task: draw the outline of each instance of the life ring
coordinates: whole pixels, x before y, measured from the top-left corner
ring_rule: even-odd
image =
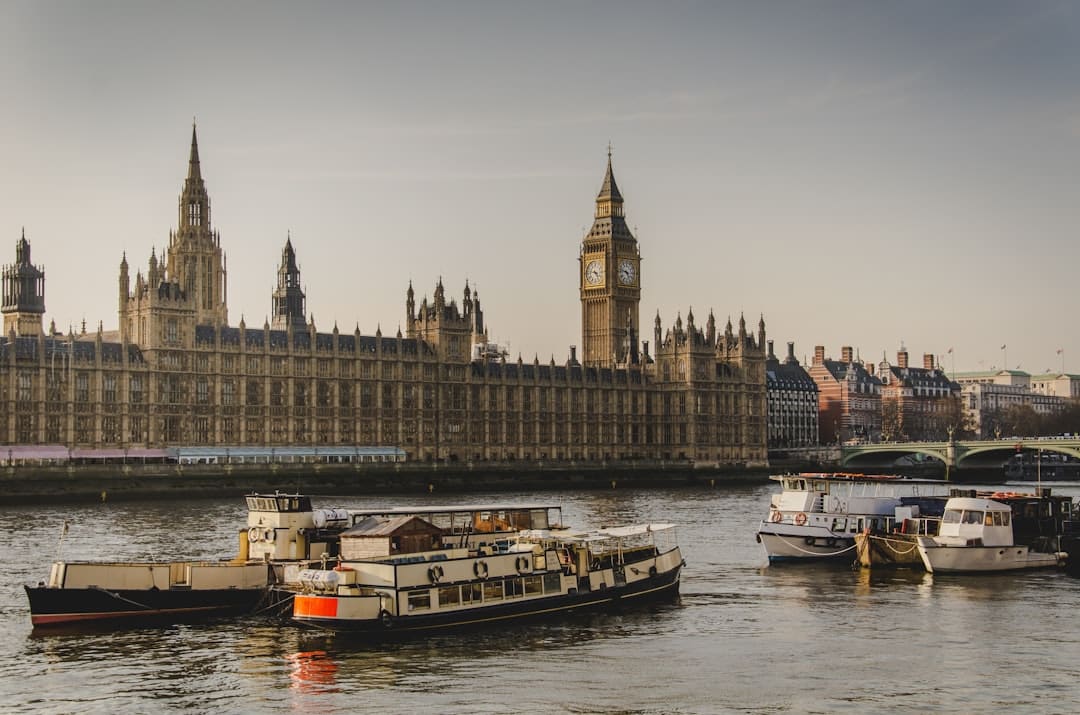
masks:
[[[516,567],[518,572],[523,573],[530,570],[530,559],[525,556],[519,556],[516,561]]]
[[[770,520],[774,523],[780,523],[783,518],[782,512],[778,510],[774,510],[771,515]]]
[[[487,578],[488,574],[488,567],[485,561],[480,560],[475,562],[473,568],[475,576],[479,578]]]
[[[800,512],[794,517],[794,521],[795,525],[800,526],[805,525],[807,521],[807,516],[804,512]]]
[[[260,530],[256,527],[251,527],[248,531],[248,538],[249,542],[253,543],[259,540],[260,534]]]
[[[264,532],[263,536],[266,541],[271,542],[275,541],[275,530],[267,528]]]
[[[435,584],[439,583],[444,574],[443,567],[436,565],[429,568],[428,572],[428,576],[430,581]]]
[[[391,629],[394,624],[394,620],[392,615],[388,610],[382,609],[379,616],[380,623],[384,629]]]

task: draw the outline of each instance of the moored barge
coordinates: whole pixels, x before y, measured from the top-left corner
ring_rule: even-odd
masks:
[[[266,601],[271,585],[280,581],[286,564],[313,558],[331,558],[337,555],[338,534],[348,526],[348,514],[342,509],[312,509],[310,499],[304,495],[275,493],[248,495],[247,526],[238,532],[239,554],[228,561],[57,561],[52,564],[48,579],[25,587],[30,606],[31,624],[36,628],[83,624],[138,625],[150,622],[176,622],[215,616],[237,615],[251,612]]]

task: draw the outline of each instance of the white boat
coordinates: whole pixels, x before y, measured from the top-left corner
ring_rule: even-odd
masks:
[[[677,595],[683,559],[675,540],[675,526],[668,524],[646,524],[579,532],[558,528],[526,529],[514,535],[477,540],[484,532],[459,532],[442,527],[418,508],[408,514],[372,516],[341,534],[341,560],[334,565],[302,570],[298,575],[299,588],[292,594],[294,622],[331,631],[362,632],[373,638],[516,621],[527,618],[650,600]],[[480,507],[456,509],[440,507],[441,514],[466,516],[460,523],[481,523],[495,511]]]
[[[1018,545],[1014,543],[1012,506],[984,497],[955,497],[948,500],[938,536],[932,537],[919,537],[918,548],[927,571],[935,573],[964,573],[991,572],[1060,566],[1064,564],[1067,554],[1056,548],[1056,540],[1050,541],[1050,550],[1037,550],[1034,545]]]
[[[855,536],[865,531],[891,531],[912,520],[939,512],[949,486],[947,482],[914,479],[893,475],[874,475],[839,473],[799,473],[770,477],[781,483],[782,491],[772,496],[768,516],[760,522],[756,538],[762,545],[770,562],[792,560],[855,559]]]

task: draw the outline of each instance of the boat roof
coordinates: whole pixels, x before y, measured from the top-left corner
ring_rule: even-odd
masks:
[[[615,527],[609,527],[568,535],[568,539],[581,542],[592,542],[623,538],[669,530],[676,528],[676,524],[666,523],[653,524],[640,524]]]
[[[925,484],[945,484],[950,483],[943,480],[917,478],[894,474],[872,474],[835,472],[831,473],[823,472],[794,473],[771,475],[770,479],[778,481],[794,478],[844,482],[895,482]]]
[[[360,509],[348,508],[349,513],[355,515],[403,515],[436,514],[455,512],[521,511],[545,509],[561,509],[561,505],[546,503],[493,503],[495,504],[423,506],[408,506],[388,507],[369,509]]]
[[[562,509],[562,504],[542,503],[497,503],[487,504],[434,505],[426,506],[397,506],[374,508],[344,508],[352,515],[362,516],[373,515],[389,516],[404,515],[437,514],[456,512],[515,511],[546,509]],[[278,492],[274,493],[262,493],[254,492],[246,496],[252,497],[273,498],[291,498],[306,497],[302,494]]]
[[[382,519],[375,517],[369,517],[340,534],[341,538],[359,536],[369,537],[378,536],[391,536],[400,528],[414,522],[418,522],[431,529],[438,531],[438,527],[415,515],[401,515]]]
[[[987,498],[973,497],[952,497],[946,502],[945,509],[952,509],[990,511],[1011,511],[1011,506]]]

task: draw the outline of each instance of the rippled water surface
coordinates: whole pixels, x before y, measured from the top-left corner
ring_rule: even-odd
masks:
[[[370,499],[351,497],[314,499],[317,506],[514,501],[561,502],[568,522],[577,526],[646,521],[675,521],[687,563],[679,602],[634,610],[381,645],[303,630],[270,621],[231,620],[161,628],[41,636],[32,633],[23,585],[44,578],[58,553],[63,520],[71,522],[61,553],[67,559],[151,559],[232,556],[246,516],[242,496],[231,499],[0,508],[0,530],[6,542],[6,577],[0,583],[0,691],[7,712],[398,713],[585,713],[1080,712],[1080,580],[1055,571],[979,577],[936,577],[913,571],[855,571],[845,566],[769,566],[753,534],[775,488],[772,484],[740,484],[706,489],[457,495]],[[1055,491],[1080,495],[1080,487],[1054,484]]]

